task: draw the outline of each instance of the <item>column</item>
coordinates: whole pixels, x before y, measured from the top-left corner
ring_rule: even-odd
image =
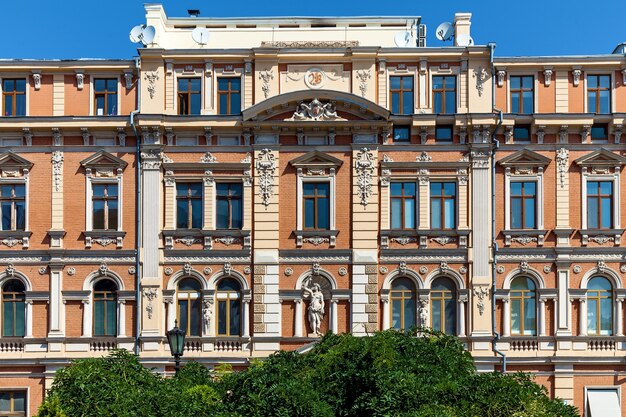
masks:
[[[615,325],[616,329],[616,333],[615,331],[616,336],[623,336],[623,299],[617,299],[616,306],[616,311],[615,313],[616,321]]]
[[[510,302],[509,298],[504,298],[502,299],[503,305],[503,315],[502,320],[503,326],[502,333],[503,337],[509,337],[510,335],[510,329],[511,325],[510,323],[511,311]]]
[[[82,300],[83,308],[83,316],[82,337],[92,337],[92,327],[93,329],[92,320],[93,315],[92,312],[92,306],[89,298]]]
[[[126,313],[125,304],[125,300],[118,300],[118,337],[125,337],[126,335],[126,318],[125,311]]]
[[[539,313],[538,311],[539,317],[538,316],[539,321],[539,336],[545,336],[546,334],[546,300],[541,298],[539,300]]]
[[[51,159],[52,167],[52,182],[51,205],[51,228],[48,232],[50,239],[50,248],[63,248],[64,224],[64,209],[63,205],[64,195],[63,167],[64,155],[62,151],[53,151]]]
[[[331,300],[330,311],[330,328],[333,333],[336,334],[338,333],[338,311],[337,313],[338,305],[338,300]]]
[[[458,309],[458,336],[460,337],[464,337],[466,336],[465,321],[465,306],[466,300],[461,300],[461,299],[457,301]]]
[[[176,300],[172,299],[164,303],[164,308],[167,303],[167,326],[166,331],[175,327],[176,315]],[[212,330],[215,326],[209,326]]]
[[[295,306],[294,329],[294,336],[297,337],[303,337],[303,333],[302,318],[303,320],[302,311],[302,300],[300,299],[296,299],[295,302]]]
[[[65,305],[63,302],[62,297],[63,278],[62,265],[50,264],[50,285],[49,308],[49,329],[48,338],[65,337],[64,309]]]
[[[419,314],[421,326],[426,327],[430,327],[430,318],[429,299],[427,295],[424,299],[420,297],[419,306]]]
[[[33,316],[32,307],[33,301],[31,300],[26,300],[25,304],[26,312],[26,322],[25,337],[28,338],[33,337],[32,332]]]
[[[243,302],[242,315],[243,313],[243,322],[242,337],[245,338],[249,338],[250,334],[249,311],[250,300],[248,299],[244,299]]]
[[[580,298],[579,301],[579,335],[582,336],[587,336],[587,309],[586,298]]]
[[[389,329],[391,327],[390,308],[390,304],[388,296],[386,296],[382,298],[383,306],[383,312],[382,325],[382,329],[385,330]]]
[[[557,297],[555,300],[555,308],[557,316],[557,323],[555,335],[560,336],[568,336],[572,334],[571,323],[571,303],[569,297],[569,263],[557,263]]]

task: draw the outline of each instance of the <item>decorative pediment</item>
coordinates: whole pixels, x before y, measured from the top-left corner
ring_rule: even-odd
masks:
[[[33,163],[14,153],[9,151],[4,153],[0,154],[0,170],[2,174],[2,177],[20,177],[27,174],[32,167]]]
[[[601,149],[591,153],[575,160],[574,162],[580,166],[585,167],[620,167],[626,164],[626,158],[622,156],[612,152],[605,149]]]
[[[529,168],[538,167],[544,167],[548,165],[551,161],[551,159],[535,152],[528,150],[521,150],[506,157],[499,160],[497,163],[505,167],[525,167]]]
[[[105,151],[100,151],[81,161],[81,165],[87,169],[124,169],[128,164],[128,163],[117,157]]]
[[[298,169],[306,168],[310,170],[316,170],[330,168],[339,168],[343,163],[343,161],[337,158],[320,151],[314,150],[289,161],[289,164]]]

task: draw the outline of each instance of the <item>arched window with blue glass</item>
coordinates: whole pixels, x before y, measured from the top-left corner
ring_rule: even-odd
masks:
[[[93,336],[117,336],[117,285],[111,279],[103,279],[96,282],[93,289]]]
[[[537,335],[537,313],[536,286],[534,282],[531,278],[524,276],[518,276],[511,283],[509,296],[511,305],[510,310],[511,319],[510,322],[510,334],[514,336],[527,335]]]
[[[408,330],[417,325],[416,290],[415,286],[411,279],[404,277],[395,279],[392,283],[390,292],[391,314],[391,328],[398,330]]]
[[[185,278],[178,282],[177,293],[177,318],[179,327],[186,331],[186,336],[201,336],[202,320],[202,303],[201,284],[194,278]]]
[[[216,300],[217,308],[217,336],[241,336],[242,322],[242,302],[241,287],[238,281],[233,278],[223,278],[217,284]]]
[[[2,294],[2,337],[23,337],[25,334],[25,320],[26,316],[25,305],[25,286],[19,279],[10,279],[3,284],[1,288]]]
[[[597,335],[613,335],[613,288],[611,282],[606,278],[602,276],[592,277],[587,286],[587,333],[592,336]]]
[[[451,335],[455,335],[457,331],[457,289],[455,284],[449,277],[438,277],[433,282],[431,286],[430,296],[431,308],[431,327],[435,330]]]

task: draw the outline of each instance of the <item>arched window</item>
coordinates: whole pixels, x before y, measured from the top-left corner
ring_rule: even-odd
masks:
[[[457,313],[456,286],[449,278],[442,277],[434,280],[431,287],[430,298],[431,296],[431,327],[436,330],[449,334],[456,334],[456,317]]]
[[[537,327],[536,289],[534,282],[531,278],[519,276],[512,281],[510,291],[511,313],[511,335],[536,335]]]
[[[391,328],[399,330],[407,330],[416,325],[416,293],[414,283],[408,278],[398,278],[393,281],[390,292],[391,312]]]
[[[23,337],[25,334],[25,287],[23,283],[15,278],[6,282],[2,287],[2,333],[3,337]]]
[[[240,285],[234,278],[225,278],[220,280],[217,286],[217,336],[241,336],[242,311]]]
[[[98,280],[94,286],[93,293],[94,306],[93,311],[93,336],[117,336],[117,285],[110,279]]]
[[[187,336],[201,336],[202,312],[202,300],[200,283],[195,278],[185,278],[180,281],[178,285],[177,298],[177,318],[179,327],[186,331]]]
[[[594,277],[588,282],[587,297],[588,308],[587,313],[587,330],[589,335],[612,335],[613,331],[613,309],[612,286],[608,279],[601,277]]]

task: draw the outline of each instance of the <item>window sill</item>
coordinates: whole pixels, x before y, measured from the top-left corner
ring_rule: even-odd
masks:
[[[213,243],[216,242],[229,246],[235,244],[241,244],[244,249],[250,249],[251,245],[251,234],[250,230],[234,229],[221,229],[217,230],[195,229],[176,229],[172,230],[162,230],[165,243],[165,249],[174,249],[174,243],[181,243],[187,246],[192,246],[193,244],[202,243],[204,251],[213,249]]]
[[[389,249],[390,240],[405,246],[410,243],[419,243],[419,248],[427,248],[430,241],[438,244],[444,246],[450,243],[458,242],[458,248],[467,248],[469,230],[447,229],[410,229],[406,230],[392,229],[381,230],[381,249]]]
[[[0,244],[12,248],[20,243],[23,249],[27,249],[29,246],[29,240],[32,233],[31,231],[19,230],[2,230],[0,233]]]
[[[625,229],[582,229],[578,231],[580,232],[582,239],[582,245],[586,246],[591,241],[601,245],[611,242],[616,246],[620,246],[621,237]]]
[[[90,231],[83,231],[82,233],[85,238],[85,248],[91,248],[95,242],[96,243],[104,247],[115,243],[117,249],[121,249],[123,246],[123,239],[127,233],[125,231],[105,230],[92,230]]]
[[[328,243],[330,248],[335,247],[336,243],[336,238],[339,232],[338,230],[294,230],[293,232],[296,238],[296,247],[302,247],[304,243],[309,243],[315,246],[318,246],[324,243]]]
[[[533,242],[537,242],[537,246],[544,246],[545,235],[547,234],[547,230],[533,229],[517,229],[513,230],[502,230],[505,238],[505,246],[509,246],[513,243],[518,243],[525,246]]]

